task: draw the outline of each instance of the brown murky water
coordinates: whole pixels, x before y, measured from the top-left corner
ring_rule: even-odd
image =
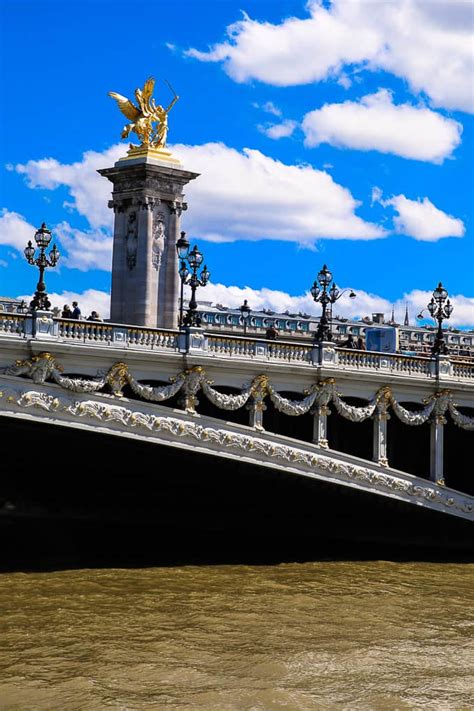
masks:
[[[213,566],[127,570],[80,570],[52,573],[6,574],[0,575],[0,709],[190,709],[255,711],[333,709],[435,710],[474,709],[474,565],[450,564],[371,562],[320,562],[271,566]]]

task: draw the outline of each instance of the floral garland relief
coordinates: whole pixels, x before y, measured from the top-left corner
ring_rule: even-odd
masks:
[[[172,377],[169,384],[161,386],[152,386],[139,383],[131,374],[126,363],[117,362],[105,373],[98,373],[95,378],[72,378],[62,374],[64,369],[52,354],[43,352],[29,359],[16,361],[14,365],[0,369],[0,373],[12,376],[24,376],[41,385],[50,379],[64,389],[79,393],[100,392],[107,384],[115,397],[123,397],[123,387],[128,384],[134,393],[145,400],[152,402],[162,402],[182,391],[180,404],[188,413],[195,413],[198,404],[197,393],[201,390],[212,403],[221,409],[230,411],[239,409],[245,405],[250,409],[252,424],[258,428],[263,428],[262,419],[266,406],[264,401],[267,395],[278,410],[290,416],[298,416],[308,413],[314,405],[320,409],[327,409],[328,404],[332,401],[338,413],[353,422],[362,422],[382,408],[385,412],[389,405],[400,420],[405,424],[413,426],[420,425],[435,417],[438,422],[445,422],[445,415],[449,412],[454,423],[463,429],[474,430],[474,418],[461,413],[448,390],[435,392],[426,399],[422,410],[414,412],[403,407],[394,397],[389,386],[380,388],[366,406],[358,407],[344,402],[332,379],[310,386],[302,400],[291,400],[280,395],[273,387],[267,375],[258,375],[249,383],[243,385],[239,394],[223,394],[213,387],[213,381],[207,379],[205,369],[198,365],[185,370]]]

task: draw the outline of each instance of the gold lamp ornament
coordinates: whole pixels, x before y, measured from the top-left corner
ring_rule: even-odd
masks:
[[[116,100],[120,110],[129,121],[123,128],[121,138],[127,139],[132,131],[136,134],[141,143],[138,147],[130,143],[129,158],[135,158],[141,155],[155,154],[159,157],[170,160],[171,154],[170,150],[165,150],[168,131],[168,114],[179,98],[169,82],[165,81],[175,96],[166,108],[161,105],[157,105],[152,95],[155,85],[155,79],[151,77],[146,80],[143,89],[136,88],[134,93],[137,105],[125,97],[115,92],[108,92],[110,96]],[[178,162],[175,158],[171,161]]]

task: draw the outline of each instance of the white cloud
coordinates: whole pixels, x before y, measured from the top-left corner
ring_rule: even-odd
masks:
[[[37,229],[25,220],[23,216],[15,212],[9,211],[3,208],[0,212],[0,244],[11,246],[23,252],[29,240],[34,240],[34,235]]]
[[[268,137],[272,139],[277,140],[281,138],[288,137],[292,135],[297,125],[297,122],[292,120],[287,119],[279,124],[273,124],[266,126],[258,126],[259,130],[263,133]]]
[[[90,269],[99,269],[107,271],[111,270],[113,238],[103,231],[82,231],[74,228],[67,222],[61,222],[55,228],[55,233],[61,246],[66,249],[67,255],[64,260],[65,265],[71,268],[76,268],[82,271],[87,271]]]
[[[328,173],[308,166],[288,165],[267,156],[256,150],[246,149],[240,152],[217,142],[200,146],[175,145],[173,149],[188,169],[201,173],[200,177],[187,186],[186,190],[191,209],[185,214],[186,228],[202,238],[219,241],[275,239],[295,242],[309,246],[319,238],[340,239],[372,239],[386,235],[383,229],[358,217],[355,212],[359,204],[347,189],[336,183]]]
[[[399,233],[407,235],[421,241],[435,241],[447,237],[462,237],[466,231],[462,220],[449,215],[439,209],[426,197],[416,200],[410,200],[402,194],[394,196],[386,200],[382,200],[382,191],[375,186],[372,191],[372,202],[379,202],[385,207],[393,207],[398,214],[393,219],[395,230]]]
[[[107,270],[111,270],[112,242],[112,237],[103,231],[82,231],[74,228],[67,222],[62,222],[55,226],[49,225],[53,233],[52,243],[56,243],[61,253],[61,264],[84,271],[93,268]],[[35,247],[34,236],[37,228],[26,221],[22,215],[3,209],[0,214],[0,244],[9,245],[22,252],[30,239]]]
[[[118,144],[101,153],[94,151],[88,151],[84,153],[82,160],[72,164],[62,164],[52,157],[39,160],[31,160],[24,164],[19,164],[15,166],[17,172],[26,176],[28,187],[53,190],[61,186],[68,187],[74,201],[65,203],[65,206],[78,211],[82,215],[86,217],[92,228],[112,228],[113,222],[113,212],[106,206],[111,196],[112,184],[97,173],[98,169],[113,166],[115,162],[125,154],[125,145]]]
[[[367,151],[372,150],[398,155],[406,158],[439,163],[450,156],[461,140],[462,126],[458,122],[446,118],[427,108],[420,108],[407,104],[393,104],[391,91],[380,89],[377,93],[363,97],[359,102],[348,101],[338,104],[326,104],[321,108],[307,113],[302,124],[306,145],[312,147],[325,143],[340,147]]]
[[[297,85],[325,79],[329,73],[343,64],[360,62],[366,59],[368,53],[374,56],[379,46],[378,34],[371,29],[361,30],[359,41],[354,41],[352,29],[329,12],[314,3],[309,19],[288,18],[280,25],[255,21],[247,15],[227,28],[228,41],[215,45],[206,53],[191,48],[186,54],[202,61],[222,61],[228,74],[236,81],[243,82],[254,78],[267,83],[279,86]]]
[[[256,103],[258,102],[253,103],[254,108],[260,109],[266,112],[278,117],[282,115],[281,111],[272,101],[268,101],[263,104]]]
[[[334,77],[347,85],[346,67],[360,66],[373,71],[383,69],[407,80],[415,92],[427,92],[435,106],[468,111],[474,111],[472,34],[473,18],[472,3],[452,0],[448,3],[419,0],[335,0],[327,7],[317,0],[310,0],[307,5],[310,16],[303,19],[290,17],[277,24],[253,20],[247,15],[227,28],[228,39],[211,47],[207,52],[190,49],[187,54],[201,61],[222,62],[225,70],[235,81],[243,82],[255,79],[278,87],[312,83]]]
[[[9,266],[7,261],[2,259],[0,259],[0,267],[5,267],[5,268]]]
[[[200,177],[187,186],[186,192],[190,207],[185,216],[186,228],[198,237],[214,241],[223,241],[272,239],[291,241],[310,246],[319,238],[338,239],[372,239],[385,236],[383,229],[358,217],[355,212],[360,204],[347,189],[335,182],[329,174],[306,165],[288,165],[273,159],[255,150],[245,149],[241,152],[221,144],[212,143],[199,146],[174,145],[172,149],[188,169],[201,173]],[[96,267],[104,268],[105,253],[110,247],[110,236],[113,214],[107,207],[112,185],[96,173],[96,169],[111,166],[124,152],[124,145],[118,145],[102,153],[86,152],[82,161],[67,166],[51,158],[18,165],[15,169],[26,176],[30,186],[53,189],[61,185],[68,187],[73,198],[72,205],[81,215],[86,216],[95,234],[76,233],[75,242],[83,246],[87,254],[96,253]],[[72,250],[72,233],[70,228],[64,232],[68,246]],[[80,253],[75,253],[75,266],[79,265]],[[103,249],[99,244],[102,239],[104,243]],[[91,258],[88,266],[94,266]]]

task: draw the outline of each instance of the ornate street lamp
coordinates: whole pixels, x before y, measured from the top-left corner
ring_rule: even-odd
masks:
[[[210,273],[205,265],[201,268],[203,260],[203,255],[198,249],[197,245],[189,252],[189,243],[183,231],[176,245],[178,256],[180,260],[180,266],[179,273],[181,281],[181,289],[180,326],[201,326],[201,319],[197,311],[197,302],[195,296],[197,288],[200,286],[204,287],[208,282],[210,277]],[[187,313],[183,320],[183,293],[185,285],[191,285],[191,297]]]
[[[248,301],[244,299],[244,303],[239,307],[240,309],[242,321],[244,329],[244,336],[246,335],[247,327],[249,320],[251,312],[251,308],[248,305]]]
[[[47,267],[55,267],[59,259],[60,255],[55,243],[48,256],[45,252],[51,240],[51,231],[47,229],[46,224],[42,223],[41,227],[36,232],[34,238],[39,249],[39,255],[35,258],[36,249],[29,240],[24,252],[25,256],[29,264],[37,266],[40,272],[35,294],[33,300],[29,303],[32,310],[48,310],[51,305],[46,292],[46,286],[44,280],[44,272]]]
[[[324,341],[331,340],[330,325],[330,320],[328,317],[328,304],[334,304],[345,292],[350,291],[349,298],[355,298],[356,294],[350,289],[339,290],[334,282],[330,289],[329,286],[333,279],[332,273],[325,264],[317,276],[317,278],[310,290],[314,301],[322,303],[322,313],[315,336],[315,341]]]
[[[433,319],[438,322],[438,330],[431,350],[432,355],[447,354],[448,350],[446,342],[443,335],[442,324],[443,320],[449,319],[453,311],[453,307],[450,302],[447,290],[443,287],[440,281],[438,285],[434,291],[431,299],[427,306],[428,311]],[[419,319],[423,318],[423,311],[426,309],[424,309],[416,316]]]
[[[184,294],[184,285],[189,274],[186,264],[186,261],[188,257],[190,244],[186,237],[186,232],[182,231],[179,239],[176,244],[176,249],[180,263],[179,274],[181,283],[180,294],[179,328],[181,328],[183,324]]]

